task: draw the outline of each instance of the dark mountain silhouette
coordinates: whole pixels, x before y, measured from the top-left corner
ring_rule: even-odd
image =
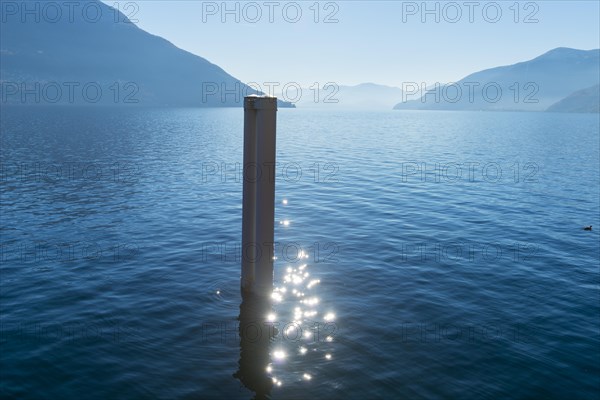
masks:
[[[127,103],[136,101],[138,105],[213,107],[242,105],[244,95],[257,93],[217,66],[202,58],[178,48],[163,38],[152,35],[139,28],[118,11],[97,0],[91,0],[84,2],[77,2],[73,12],[62,5],[62,16],[58,19],[52,10],[44,10],[44,2],[11,2],[17,5],[17,11],[4,6],[0,31],[0,78],[2,82],[2,103],[52,103],[58,97],[57,103],[86,104],[92,98],[101,104]],[[38,3],[39,13],[22,14],[22,8],[35,9],[34,3]],[[290,107],[290,103],[280,102],[280,107]],[[99,97],[96,92],[98,87],[103,91]],[[75,94],[69,99],[69,90]],[[60,87],[62,95],[56,94]]]
[[[543,111],[556,102],[574,92],[599,83],[599,49],[587,51],[567,48],[556,48],[534,59],[512,65],[489,69],[474,73],[453,84],[442,85],[420,98],[397,104],[393,109],[470,110],[498,110]]]
[[[597,85],[575,92],[554,104],[546,110],[550,112],[563,112],[586,113],[600,113],[600,85]]]

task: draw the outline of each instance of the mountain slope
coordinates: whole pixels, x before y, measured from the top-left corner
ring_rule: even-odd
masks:
[[[554,103],[576,91],[599,83],[600,49],[586,51],[566,48],[557,48],[531,60],[512,65],[493,68],[474,73],[453,84],[444,85],[418,99],[397,104],[394,109],[479,110],[500,110],[543,111]]]
[[[578,91],[555,103],[549,107],[546,111],[551,112],[564,112],[587,113],[600,113],[600,85],[597,85]]]
[[[147,33],[132,23],[121,13],[97,0],[91,0],[84,2],[73,2],[79,5],[71,15],[65,6],[62,10],[62,17],[55,21],[43,13],[38,14],[39,22],[34,21],[37,15],[5,14],[0,29],[0,78],[3,82],[2,103],[36,103],[35,94],[23,95],[24,89],[35,90],[37,84],[42,104],[51,98],[59,97],[58,103],[89,103],[89,98],[99,98],[98,103],[123,102],[127,96],[141,105],[198,106],[232,106],[241,105],[244,95],[257,93],[219,67],[200,57],[180,49],[164,39]],[[82,91],[91,82],[97,83],[103,93],[96,97],[94,88],[87,97]],[[57,82],[63,92],[60,97],[56,95],[56,87],[43,91],[52,82]],[[69,85],[74,88],[74,101],[69,101]],[[225,89],[235,93],[226,94],[220,90]],[[90,10],[87,15],[81,11],[86,8]]]

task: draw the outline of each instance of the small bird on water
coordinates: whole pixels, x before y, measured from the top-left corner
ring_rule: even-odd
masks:
[[[587,226],[583,228],[583,229],[587,231],[591,231],[592,229],[592,225],[588,226]]]

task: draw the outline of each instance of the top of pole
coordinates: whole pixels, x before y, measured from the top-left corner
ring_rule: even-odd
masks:
[[[257,110],[262,109],[277,110],[277,98],[269,96],[249,95],[244,98],[244,110]]]

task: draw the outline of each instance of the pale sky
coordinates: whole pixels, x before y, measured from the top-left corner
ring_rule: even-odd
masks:
[[[341,86],[370,82],[401,87],[403,82],[451,82],[482,69],[528,60],[556,47],[591,49],[600,48],[600,2],[596,1],[455,1],[427,2],[423,8],[423,1],[257,1],[178,1],[149,0],[136,2],[118,1],[105,1],[136,21],[138,26],[214,63],[243,82],[295,82],[305,87],[318,83],[334,82]]]

